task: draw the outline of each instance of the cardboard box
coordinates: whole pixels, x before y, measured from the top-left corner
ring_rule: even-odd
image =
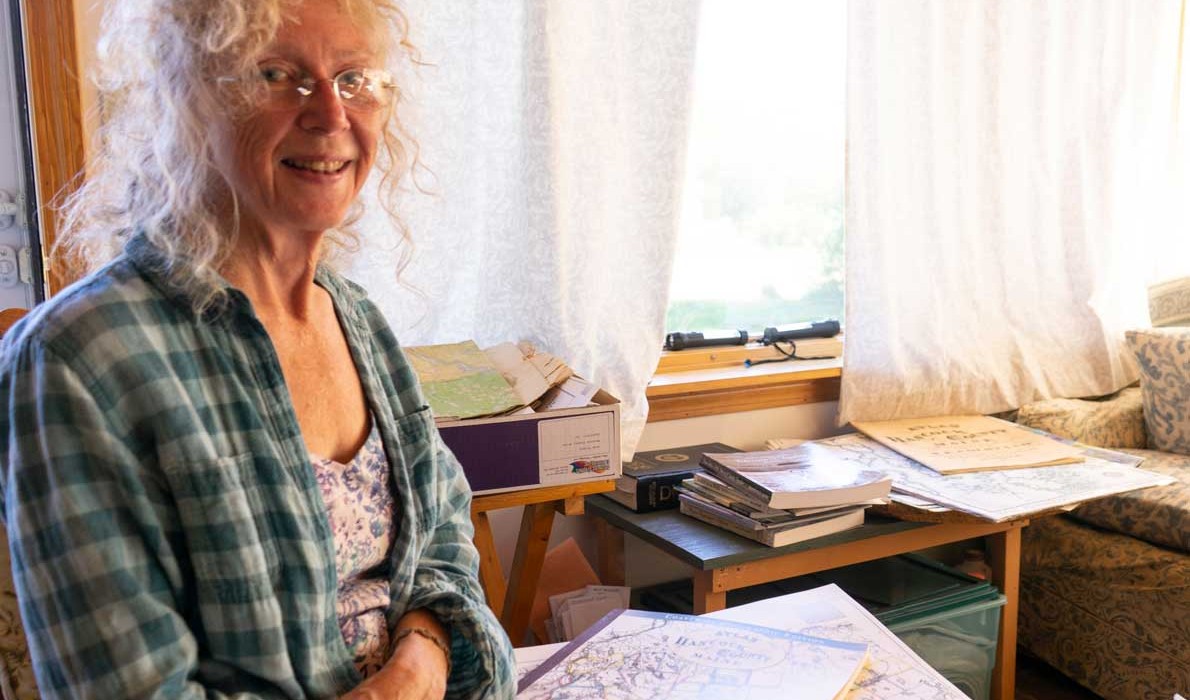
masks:
[[[506,416],[441,422],[438,427],[444,441],[459,460],[473,492],[482,494],[617,478],[621,473],[620,444],[620,401],[602,389],[593,396],[594,406]]]

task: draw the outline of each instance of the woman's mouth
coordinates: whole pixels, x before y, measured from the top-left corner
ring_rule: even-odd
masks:
[[[314,160],[282,159],[282,164],[292,169],[313,172],[323,174],[336,174],[344,170],[351,161],[343,160]]]

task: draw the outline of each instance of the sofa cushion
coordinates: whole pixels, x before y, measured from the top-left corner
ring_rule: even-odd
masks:
[[[1066,399],[1054,399],[1035,402],[1021,407],[1017,413],[1016,422],[1089,445],[1110,448],[1133,448],[1142,449],[1147,446],[1141,393],[1140,388],[1128,388],[1105,400]]]
[[[0,523],[0,694],[6,700],[35,700],[39,697],[26,638],[20,615],[15,586],[12,575],[9,545],[4,527]]]
[[[1175,483],[1111,496],[1087,502],[1073,511],[1071,516],[1084,522],[1182,552],[1190,552],[1190,457],[1147,450],[1123,450],[1146,459],[1139,467],[1145,470],[1169,475],[1179,480]]]
[[[1190,328],[1130,330],[1126,335],[1128,345],[1135,354],[1141,373],[1141,388],[1149,449],[1190,455]]]

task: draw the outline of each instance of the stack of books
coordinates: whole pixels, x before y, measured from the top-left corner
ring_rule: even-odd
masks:
[[[605,495],[626,507],[639,513],[678,508],[679,502],[676,487],[683,481],[702,471],[700,463],[703,454],[707,452],[722,453],[740,451],[734,447],[718,442],[687,446],[675,447],[636,453],[631,461],[623,464],[621,477],[616,480],[616,490]]]
[[[863,524],[865,509],[871,505],[887,502],[892,480],[882,472],[863,469],[841,458],[833,451],[808,442],[789,449],[728,453],[705,453],[700,463],[705,470],[682,482],[678,488],[681,513],[769,546],[779,547],[838,532]]]

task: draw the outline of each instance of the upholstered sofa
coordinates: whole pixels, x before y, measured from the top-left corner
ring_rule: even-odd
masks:
[[[3,523],[0,523],[0,697],[4,700],[36,700],[39,696],[36,686],[17,600],[15,586],[12,578],[9,545]],[[22,309],[4,309],[0,314],[0,337],[27,312]]]
[[[1104,400],[1049,400],[1021,407],[1016,421],[1092,445],[1116,449],[1145,457],[1139,468],[1175,476],[1177,483],[1084,503],[1070,514],[1036,518],[1023,533],[1020,595],[1019,642],[1024,648],[1107,700],[1167,700],[1190,689],[1190,455],[1151,449],[1155,442],[1169,442],[1169,434],[1154,439],[1154,422],[1166,429],[1172,413],[1134,386]],[[1154,383],[1147,373],[1157,368],[1160,381],[1169,380],[1170,368],[1158,368],[1141,356],[1142,382]],[[1190,402],[1184,393],[1173,413],[1190,414]],[[1184,386],[1190,386],[1189,363],[1174,371],[1184,373]],[[1129,334],[1134,347],[1142,346]]]

